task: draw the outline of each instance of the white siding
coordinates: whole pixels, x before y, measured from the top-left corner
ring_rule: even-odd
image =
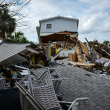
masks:
[[[58,32],[65,31],[78,32],[77,23],[77,22],[75,19],[74,21],[72,20],[58,19],[55,19],[53,20],[41,22],[41,26],[40,33],[53,33]],[[46,29],[46,24],[52,24],[52,29]]]

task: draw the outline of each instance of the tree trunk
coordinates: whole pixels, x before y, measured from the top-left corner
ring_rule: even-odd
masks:
[[[3,29],[0,35],[1,35],[1,38],[3,38],[3,41],[6,41],[5,32]]]

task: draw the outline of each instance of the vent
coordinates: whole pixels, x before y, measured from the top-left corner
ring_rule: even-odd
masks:
[[[92,75],[86,74],[85,75],[90,77]]]
[[[52,24],[46,24],[46,29],[52,29]]]

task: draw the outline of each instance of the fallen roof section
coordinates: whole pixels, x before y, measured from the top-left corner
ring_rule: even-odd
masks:
[[[0,62],[4,61],[4,60],[9,58],[13,56],[26,49],[26,46],[30,45],[30,43],[10,43],[4,42],[0,44]]]
[[[60,76],[68,78],[64,80],[63,80],[61,84],[60,91],[61,95],[62,93],[63,100],[68,101],[72,101],[77,98],[84,97],[89,97],[93,104],[93,109],[96,110],[106,110],[110,109],[110,79],[106,77],[97,75],[98,74],[94,74],[83,69],[75,67],[69,65],[63,66],[65,65],[59,65],[55,67],[57,71],[58,71]]]
[[[75,67],[68,65],[58,65],[54,67],[57,71],[59,75],[60,76],[65,78],[67,78],[63,80],[60,87],[60,92],[64,101],[71,102],[77,98],[88,97],[92,102],[93,106],[93,110],[109,110],[110,108],[110,78],[102,76],[97,75],[80,68]],[[45,70],[47,68],[41,68],[39,69],[31,69],[31,73],[32,72],[39,78]]]
[[[28,60],[23,57],[17,54],[13,56],[9,58],[8,58],[5,60],[1,62],[0,61],[0,65],[7,66],[13,66],[14,64],[27,61]]]

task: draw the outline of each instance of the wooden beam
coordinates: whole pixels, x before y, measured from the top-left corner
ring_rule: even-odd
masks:
[[[75,65],[73,64],[77,65],[90,66],[95,66],[95,63],[86,63],[74,62],[68,61],[69,63]]]
[[[69,32],[58,32],[60,33],[55,33],[58,34],[73,34]]]
[[[27,50],[33,53],[39,54],[39,52],[31,47],[26,47]]]
[[[33,52],[28,52],[24,54],[27,55]]]

